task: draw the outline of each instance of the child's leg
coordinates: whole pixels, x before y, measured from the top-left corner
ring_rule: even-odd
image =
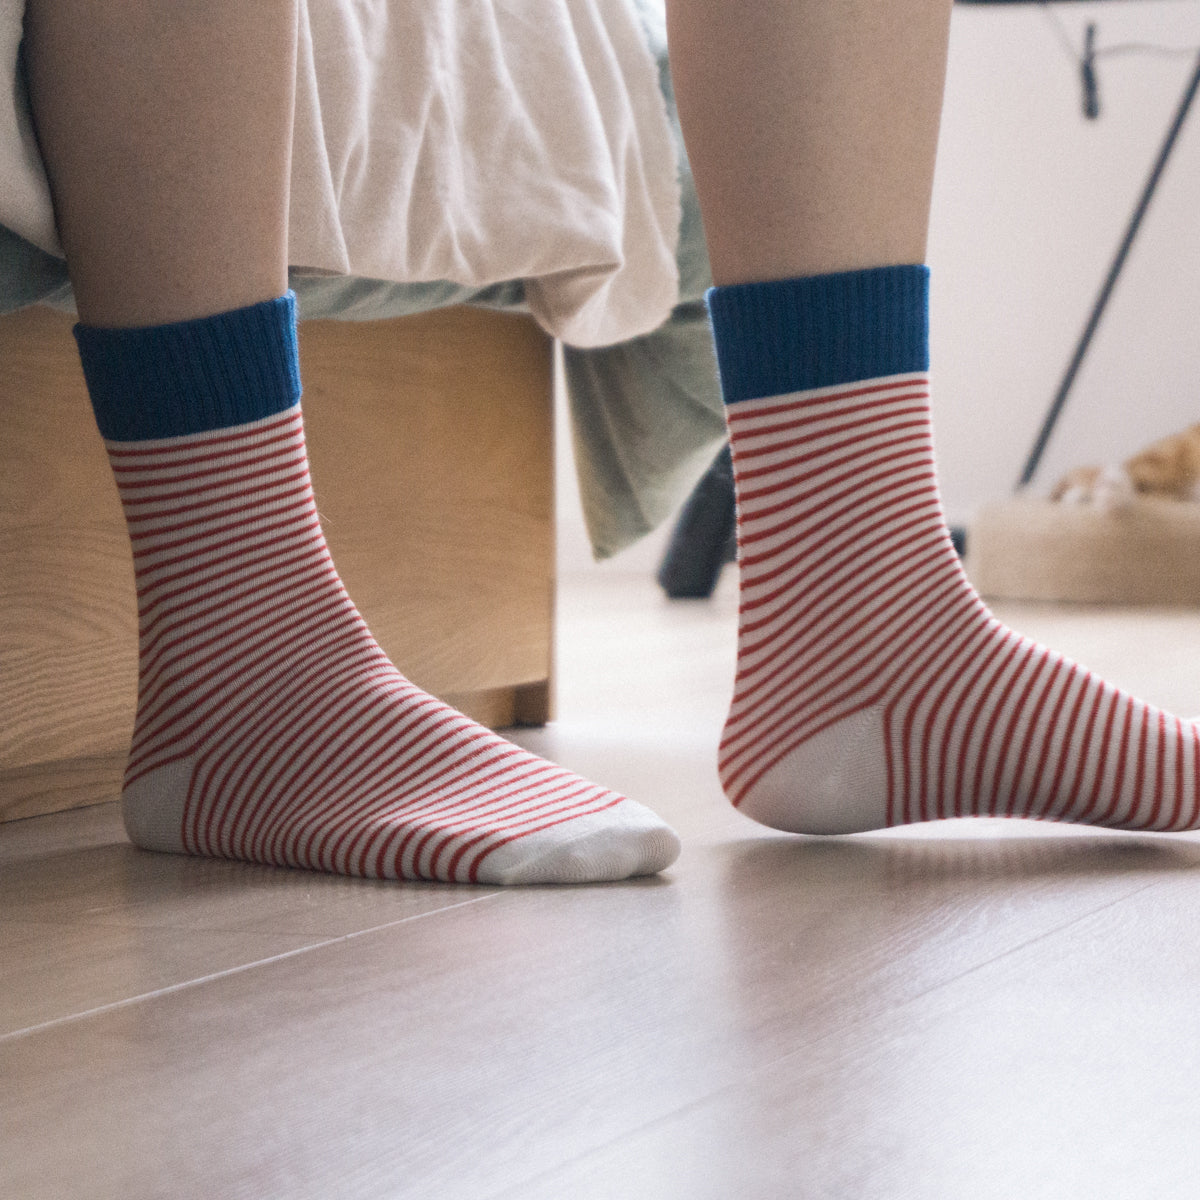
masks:
[[[718,0],[672,0],[672,49],[681,111],[718,281],[710,300],[735,465],[742,587],[738,674],[719,759],[726,792],[745,813],[775,827],[808,832],[845,832],[947,816],[994,814],[1037,817],[1134,828],[1179,829],[1200,826],[1200,729],[1132,698],[996,622],[966,580],[948,537],[934,477],[928,386],[928,274],[923,259],[947,38],[949,0],[812,0],[750,6]]]
[[[148,0],[26,0],[25,48],[36,129],[51,183],[58,228],[67,256],[81,321],[92,326],[145,326],[221,312],[281,295],[287,289],[287,226],[297,22],[295,0],[209,0],[196,4],[160,3]]]
[[[717,285],[803,276],[924,259],[948,38],[950,0],[668,0],[672,76],[707,234],[714,281]]]
[[[131,837],[142,846],[363,875],[504,883],[600,881],[659,871],[679,852],[674,834],[647,810],[509,744],[415,688],[389,663],[349,601],[328,555],[310,486],[300,413],[294,299],[286,290],[286,225],[296,10],[291,0],[215,0],[185,5],[129,0],[30,0],[26,33],[35,117],[82,318],[76,333],[98,423],[105,437],[133,542],[140,629],[139,705],[122,804]]]

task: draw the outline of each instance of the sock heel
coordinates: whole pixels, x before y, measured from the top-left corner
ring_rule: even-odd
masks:
[[[738,806],[744,814],[769,827],[796,833],[836,835],[887,827],[888,783],[882,707],[873,706],[847,717],[796,746],[755,781],[743,795]]]
[[[166,764],[149,772],[124,789],[121,799],[122,815],[127,835],[134,844],[144,849],[173,853],[185,853],[182,834],[184,808],[194,768],[194,761],[190,758]]]

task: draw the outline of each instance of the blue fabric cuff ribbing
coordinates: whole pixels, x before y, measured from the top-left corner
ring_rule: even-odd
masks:
[[[74,332],[96,420],[103,436],[110,441],[139,441],[178,436],[244,424],[285,410],[296,404],[301,396],[294,293],[290,290],[281,297],[209,317],[150,327],[109,329],[75,325]]]
[[[725,403],[729,403],[897,374],[928,371],[928,266],[901,265],[810,277],[713,287],[707,294]]]

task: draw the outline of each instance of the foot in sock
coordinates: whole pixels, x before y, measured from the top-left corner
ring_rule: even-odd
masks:
[[[930,423],[927,346],[927,271],[922,266],[715,289],[710,298],[735,465],[741,575],[738,665],[734,695],[720,750],[720,774],[730,800],[746,814],[775,828],[812,833],[844,833],[960,815],[1030,817],[1132,829],[1177,830],[1200,828],[1200,728],[1137,700],[998,622],[968,582],[949,538],[936,485]]]
[[[210,318],[147,330],[77,330],[84,366],[126,515],[134,552],[140,627],[139,702],[123,797],[126,826],[134,843],[149,848],[374,877],[489,883],[590,882],[656,873],[677,857],[679,840],[651,811],[510,744],[416,688],[388,661],[343,589],[326,547],[311,490],[298,400],[293,297]]]

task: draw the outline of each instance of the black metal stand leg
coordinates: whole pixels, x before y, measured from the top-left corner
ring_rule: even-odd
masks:
[[[1030,483],[1034,476],[1124,264],[1178,137],[1179,133],[1200,85],[1200,56],[1198,58],[1166,137],[1125,233],[1074,353],[1020,476],[1018,489]]]
[[[658,582],[671,598],[708,598],[715,588],[724,564],[735,559],[736,552],[736,506],[731,452],[727,442],[694,489],[679,516],[657,575]]]

